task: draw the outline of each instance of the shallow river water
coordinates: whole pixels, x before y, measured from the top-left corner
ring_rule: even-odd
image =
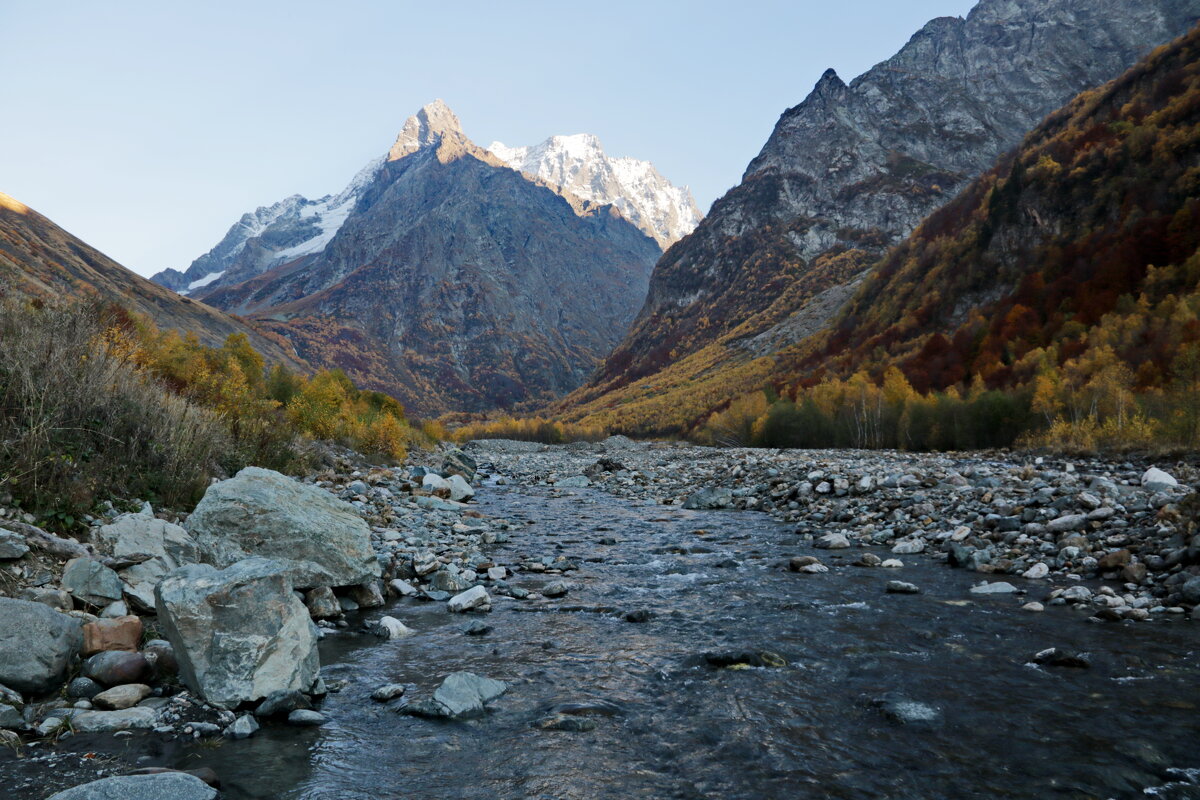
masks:
[[[564,576],[572,590],[565,598],[534,603],[497,598],[487,636],[464,635],[469,618],[444,612],[444,604],[406,600],[384,609],[420,632],[411,638],[385,642],[353,634],[330,635],[322,645],[323,675],[350,682],[323,705],[333,721],[317,730],[269,726],[247,741],[164,749],[138,737],[124,746],[145,749],[148,762],[216,769],[229,799],[290,798],[297,800],[567,798],[1067,798],[1200,798],[1200,660],[1200,628],[1189,622],[1094,624],[1070,608],[1052,607],[1040,615],[1021,612],[1016,597],[974,598],[967,590],[980,576],[908,555],[900,570],[850,567],[860,551],[816,552],[832,571],[808,576],[779,568],[787,557],[809,553],[789,530],[763,514],[700,512],[631,503],[599,492],[492,488],[481,493],[481,511],[520,524],[491,552],[501,565],[563,554],[581,568]],[[398,714],[368,697],[376,686],[394,682],[416,684],[409,694],[422,697],[456,669],[505,680],[511,687],[483,719],[463,722],[432,721]],[[620,713],[596,717],[592,732],[545,731],[532,726],[553,704],[597,700],[615,703]],[[713,669],[701,654],[726,650],[772,650],[790,662],[783,668]],[[903,697],[938,710],[934,721],[899,725],[872,702],[886,695]],[[1091,669],[1040,668],[1028,664],[1031,654],[1051,646],[1087,653]],[[885,595],[884,585],[895,578],[920,585],[921,595]],[[513,583],[531,589],[561,577],[521,572]],[[656,613],[645,623],[625,622],[624,613],[639,608]],[[1049,588],[1015,579],[1037,600]]]

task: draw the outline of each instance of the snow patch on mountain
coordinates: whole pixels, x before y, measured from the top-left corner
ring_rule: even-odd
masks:
[[[659,173],[652,163],[628,157],[614,158],[606,154],[598,138],[590,133],[551,137],[536,146],[512,147],[494,141],[487,149],[514,169],[540,179],[583,200],[599,204],[613,204],[632,222],[657,241],[664,250],[676,241],[691,232],[703,218],[688,188],[676,186]]]

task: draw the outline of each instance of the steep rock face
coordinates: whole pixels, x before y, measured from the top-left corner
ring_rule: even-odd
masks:
[[[658,172],[650,162],[627,157],[613,158],[606,154],[597,138],[589,134],[553,136],[535,146],[511,147],[495,141],[487,149],[511,167],[546,182],[550,186],[596,205],[612,204],[645,233],[655,239],[664,250],[694,229],[702,217],[688,188],[675,186]]]
[[[811,292],[792,297],[788,288],[814,269],[825,271],[832,260],[849,258],[862,265],[909,233],[923,217],[942,205],[1048,113],[1080,91],[1114,77],[1154,46],[1185,32],[1200,13],[1200,0],[984,0],[965,18],[941,18],[929,23],[896,55],[848,84],[829,70],[804,102],[784,113],[761,153],[751,163],[741,183],[718,201],[696,231],[672,247],[656,266],[647,300],[629,336],[608,360],[595,385],[615,385],[654,373],[666,363],[718,340],[739,328],[738,336],[752,336],[780,326],[769,340],[786,347],[789,329],[806,328],[788,317],[800,313]],[[837,285],[843,271],[833,270],[828,285],[811,287],[817,291]]]
[[[360,196],[355,209],[321,253],[277,267],[240,285],[217,288],[205,297],[220,307],[248,314],[285,336],[318,365],[343,367],[359,384],[388,391],[419,413],[480,410],[548,397],[574,389],[624,334],[645,294],[658,246],[611,206],[588,208],[528,179],[467,139],[450,110],[438,101],[409,119],[374,180]]]
[[[245,333],[254,347],[270,362],[286,363],[297,369],[308,369],[286,342],[202,303],[183,297],[130,271],[59,227],[45,217],[6,194],[0,193],[0,296],[34,298],[48,301],[73,300],[97,300],[115,303],[147,316],[161,328],[195,333],[203,344],[219,347],[230,334]]]

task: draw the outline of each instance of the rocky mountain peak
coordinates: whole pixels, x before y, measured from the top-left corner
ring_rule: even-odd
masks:
[[[437,99],[421,108],[417,113],[407,119],[388,155],[388,161],[394,161],[430,146],[435,146],[448,139],[460,143],[466,142],[466,138],[458,118],[443,100]]]

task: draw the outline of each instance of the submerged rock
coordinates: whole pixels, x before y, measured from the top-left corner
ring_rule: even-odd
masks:
[[[506,683],[460,670],[447,676],[431,698],[408,705],[405,712],[416,716],[462,718],[479,716],[486,712],[486,704],[504,694],[509,687]]]

